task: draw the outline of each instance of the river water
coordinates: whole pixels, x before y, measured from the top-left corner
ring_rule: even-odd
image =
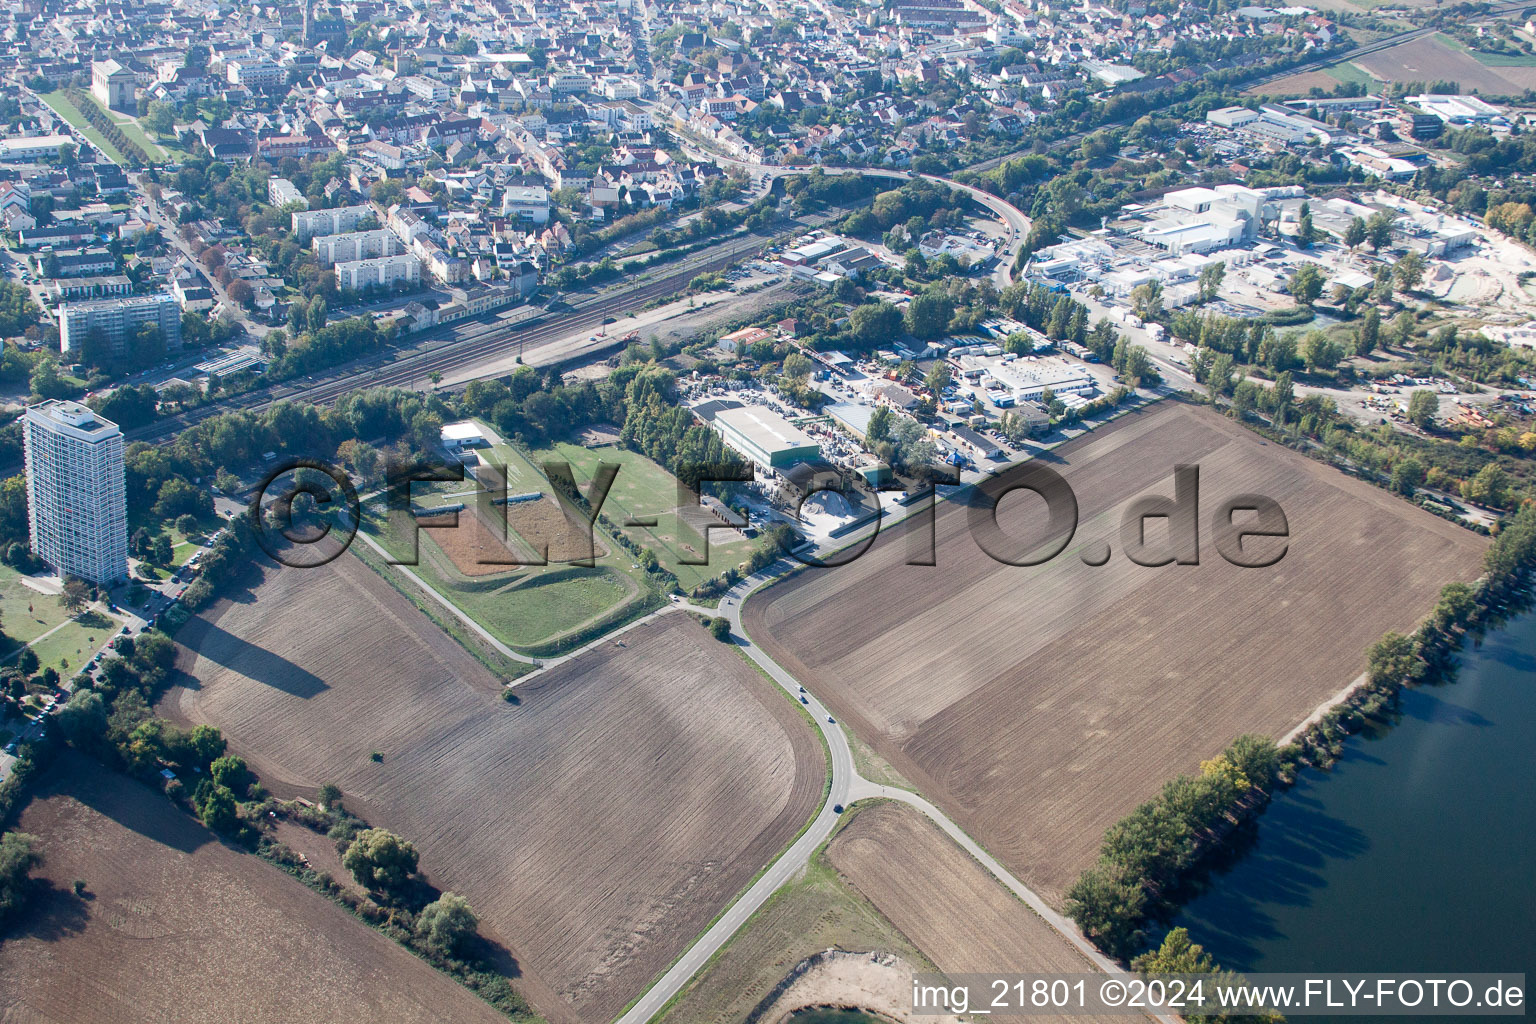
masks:
[[[1403,692],[1400,722],[1378,735],[1352,737],[1332,773],[1307,771],[1297,785],[1279,796],[1261,818],[1253,847],[1188,906],[1178,921],[1225,967],[1249,972],[1314,971],[1523,971],[1536,978],[1536,643],[1536,614],[1525,614],[1463,653],[1458,682]]]

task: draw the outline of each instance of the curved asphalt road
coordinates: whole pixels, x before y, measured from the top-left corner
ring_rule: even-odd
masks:
[[[745,654],[796,701],[803,695],[829,752],[832,781],[826,802],[803,834],[763,874],[615,1023],[620,1024],[646,1024],[680,991],[772,895],[806,866],[813,853],[830,837],[841,814],[833,808],[869,798],[890,798],[922,811],[1005,886],[1082,953],[1094,969],[1118,974],[1122,968],[1095,948],[1070,921],[1050,907],[1041,897],[1006,869],[933,804],[915,793],[870,782],[857,772],[845,733],[824,705],[808,690],[802,695],[799,681],[745,635],[740,612],[746,597],[794,567],[793,561],[783,559],[738,583],[722,598],[719,609],[693,608],[701,613],[726,616],[732,624],[733,638]],[[868,527],[838,540],[836,547],[855,542],[868,532]],[[887,514],[880,527],[887,528],[905,517]],[[1156,1016],[1162,1024],[1178,1024],[1176,1017]],[[830,554],[830,545],[817,551],[818,555]]]

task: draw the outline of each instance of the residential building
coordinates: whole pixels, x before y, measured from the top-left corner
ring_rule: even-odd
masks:
[[[305,197],[292,182],[284,178],[274,177],[269,180],[268,187],[269,200],[273,206],[282,207],[295,203],[301,204],[303,208],[307,209],[309,204]]]
[[[61,353],[78,359],[91,336],[98,332],[112,357],[121,357],[127,353],[130,342],[142,325],[151,325],[159,329],[167,351],[179,351],[181,347],[181,310],[174,295],[166,292],[151,295],[124,297],[95,301],[64,303],[59,309]]]
[[[348,261],[336,263],[334,269],[337,276],[337,285],[339,289],[358,291],[371,287],[382,286],[388,287],[400,283],[417,284],[421,278],[421,262],[414,255],[404,254],[379,258]]]
[[[313,248],[321,266],[329,266],[341,262],[351,262],[393,256],[404,251],[404,245],[393,231],[383,228],[374,230],[318,236],[313,239]]]
[[[297,211],[292,212],[292,230],[297,240],[303,245],[316,236],[331,235],[352,231],[363,219],[374,216],[374,209],[366,203],[319,210]]]
[[[27,408],[23,421],[23,444],[28,497],[28,514],[32,550],[62,575],[72,575],[98,584],[110,584],[127,576],[127,525],[123,435],[118,426],[76,402],[48,401]]]

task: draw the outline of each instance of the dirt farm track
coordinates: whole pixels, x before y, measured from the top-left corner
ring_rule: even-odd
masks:
[[[20,817],[19,829],[38,835],[45,860],[33,908],[0,946],[0,1019],[10,1024],[226,1024],[330,1024],[346,1020],[388,1021],[403,1024],[493,1024],[506,1019],[478,997],[332,903],[252,855],[230,849],[157,792],[73,754],[64,754]],[[74,878],[87,882],[86,899],[70,891]]]
[[[349,555],[320,570],[264,569],[264,579],[188,624],[180,634],[184,683],[161,700],[162,711],[185,722],[216,724],[274,792],[310,794],[326,781],[339,784],[355,812],[415,842],[430,881],[469,898],[487,934],[517,960],[514,984],[554,1024],[609,1021],[668,965],[742,887],[797,833],[818,805],[826,771],[820,744],[797,710],[737,654],[684,614],[670,614],[518,686],[516,705],[502,701],[500,682],[365,566]]]
[[[936,518],[936,566],[907,565],[913,539],[894,529],[850,566],[805,572],[747,601],[744,626],[755,641],[826,700],[842,721],[1037,891],[1055,902],[1095,854],[1104,829],[1180,771],[1191,771],[1244,731],[1280,736],[1363,671],[1366,647],[1388,630],[1414,627],[1444,583],[1476,577],[1484,540],[1384,492],[1256,436],[1208,409],[1164,402],[1069,443],[1048,457],[1076,494],[1081,520],[1071,544],[1045,565],[1020,568],[995,561],[979,548],[967,526],[978,500],[946,502]],[[1142,494],[1172,495],[1174,465],[1199,465],[1201,564],[1142,567],[1121,552],[1121,509]],[[1237,568],[1219,557],[1212,541],[1210,520],[1221,500],[1253,491],[1278,501],[1290,522],[1287,554],[1271,568]],[[1010,536],[1039,538],[1044,530],[1043,502],[1023,491],[999,504],[999,524]],[[1107,540],[1114,550],[1107,564],[1091,568],[1084,559]]]

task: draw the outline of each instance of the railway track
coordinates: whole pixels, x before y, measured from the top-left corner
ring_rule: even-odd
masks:
[[[473,323],[455,332],[452,338],[430,349],[391,360],[388,353],[346,366],[311,385],[280,384],[244,394],[125,432],[126,441],[163,442],[216,415],[233,411],[261,411],[280,401],[295,401],[328,406],[358,389],[410,385],[432,375],[506,353],[518,345],[527,355],[529,365],[541,365],[618,346],[619,336],[603,337],[596,342],[579,342],[540,357],[539,349],[570,335],[601,328],[614,309],[640,306],[650,301],[677,295],[694,276],[722,269],[767,246],[772,237],[754,234],[751,239],[731,244],[694,263],[663,271],[658,278],[621,292],[593,294],[572,305],[570,310],[532,316],[516,323]]]

